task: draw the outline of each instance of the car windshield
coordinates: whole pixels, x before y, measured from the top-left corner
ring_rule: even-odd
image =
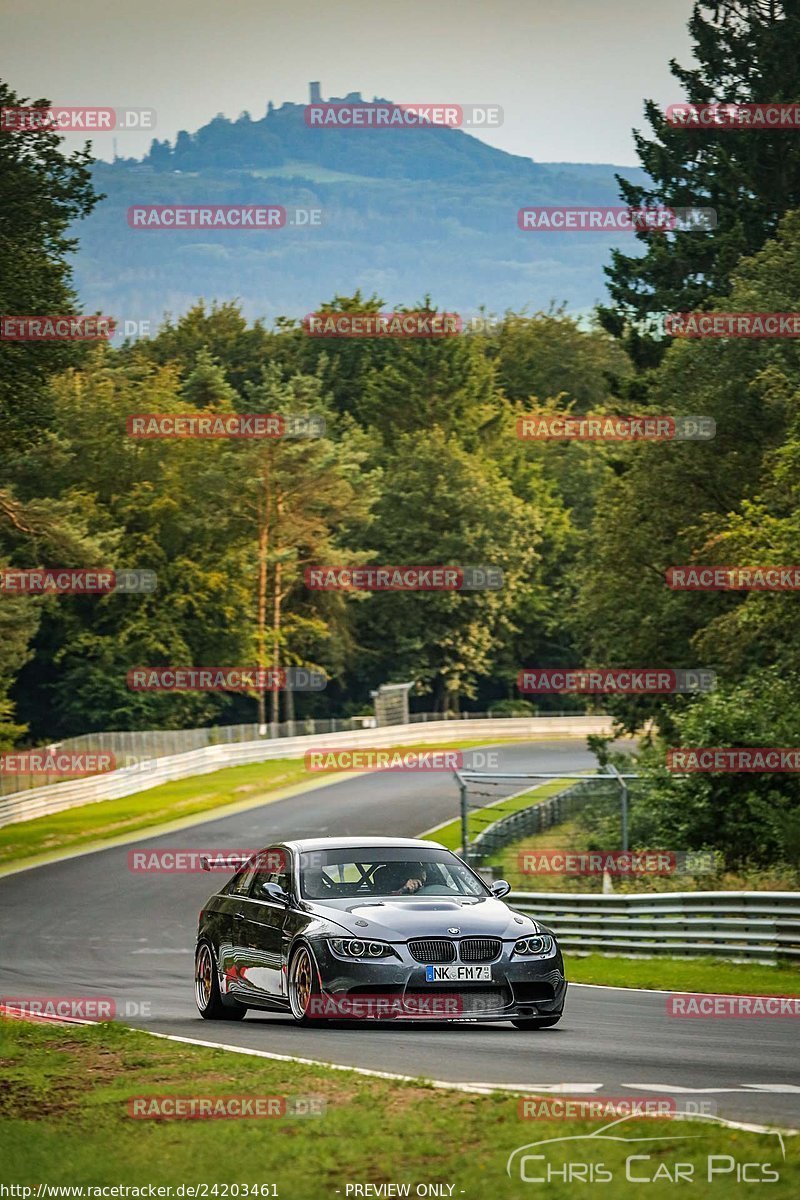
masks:
[[[339,848],[303,853],[300,857],[301,894],[308,899],[330,899],[356,897],[425,896],[485,896],[490,890],[450,852],[435,848],[367,847],[363,848]]]

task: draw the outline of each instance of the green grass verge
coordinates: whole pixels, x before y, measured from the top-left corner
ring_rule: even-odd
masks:
[[[70,851],[168,823],[236,804],[251,806],[277,799],[287,788],[313,787],[337,777],[333,774],[307,771],[302,759],[281,759],[230,768],[161,785],[127,797],[84,805],[55,814],[13,824],[0,829],[0,867],[62,851]],[[500,744],[497,738],[467,740],[400,747],[380,747],[384,749],[461,749]],[[454,811],[457,807],[458,795],[454,786]]]
[[[584,956],[564,953],[567,978],[572,982],[624,987],[707,993],[754,995],[800,995],[800,968],[790,965],[766,965],[754,963],[736,963],[726,960],[702,957],[687,959],[660,957],[640,959],[593,954]]]
[[[302,760],[285,759],[231,768],[162,785],[127,797],[84,805],[58,813],[6,826],[0,829],[0,866],[60,850],[71,850],[96,842],[115,838],[143,829],[245,801],[269,800],[271,793],[306,782],[309,777]]]
[[[511,843],[491,856],[492,864],[502,877],[507,879],[515,890],[551,892],[602,892],[602,876],[571,876],[554,874],[540,875],[520,871],[519,855],[522,850],[565,849],[576,851],[589,848],[581,843],[585,840],[575,819],[563,821],[539,834],[531,834],[517,842]]]
[[[520,1119],[520,1097],[500,1094],[482,1096],[435,1089],[420,1082],[399,1083],[301,1064],[266,1060],[159,1040],[117,1025],[61,1028],[0,1020],[0,1158],[4,1182],[31,1187],[35,1199],[37,1184],[89,1186],[207,1185],[209,1196],[245,1196],[243,1185],[263,1187],[284,1200],[345,1200],[348,1185],[362,1184],[361,1196],[382,1194],[363,1185],[408,1184],[413,1197],[419,1184],[445,1184],[442,1195],[475,1200],[514,1198],[529,1193],[517,1171],[510,1179],[505,1170],[510,1152],[543,1139],[590,1135],[607,1122]],[[708,1155],[731,1155],[738,1162],[771,1162],[781,1178],[769,1186],[769,1196],[785,1200],[800,1193],[798,1153],[790,1138],[785,1163],[776,1136],[728,1129],[709,1122],[635,1119],[612,1131],[618,1135],[670,1139],[651,1142],[569,1142],[536,1148],[561,1172],[566,1162],[602,1162],[615,1179],[602,1187],[606,1198],[672,1195],[668,1182],[637,1185],[624,1180],[627,1155],[650,1155],[635,1164],[640,1177],[681,1161],[694,1167],[693,1197],[728,1199],[731,1174],[707,1181]],[[128,1103],[137,1096],[233,1096],[318,1097],[326,1106],[321,1116],[207,1120],[132,1119]],[[556,1200],[574,1196],[576,1185],[557,1177],[545,1191]],[[509,1030],[506,1036],[524,1046],[559,1034],[532,1035]],[[528,1169],[538,1175],[547,1167],[531,1163]],[[240,1191],[221,1189],[238,1183]]]
[[[477,830],[486,828],[489,824],[515,812],[532,806],[569,786],[570,780],[553,780],[543,784],[520,795],[479,808],[471,808],[469,816],[470,840]],[[460,817],[442,826],[426,832],[421,836],[441,843],[451,850],[457,850],[461,844],[461,826]],[[493,859],[500,857],[493,855]]]
[[[553,849],[578,853],[599,849],[597,839],[582,823],[579,814],[539,834],[533,834],[504,848],[491,856],[491,861],[501,877],[506,878],[517,891],[600,893],[604,890],[602,875],[568,875],[523,873],[519,867],[519,852]],[[616,894],[710,891],[800,891],[800,870],[780,863],[770,867],[746,869],[738,872],[721,868],[715,873],[645,875],[626,878],[623,874],[613,877],[613,887]]]

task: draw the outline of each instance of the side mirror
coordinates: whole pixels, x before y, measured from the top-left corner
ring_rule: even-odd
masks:
[[[262,892],[266,898],[288,905],[289,901],[289,896],[279,884],[271,882],[265,882],[262,886]]]
[[[505,880],[497,880],[491,884],[491,893],[496,898],[501,898],[506,895],[511,891],[511,885]]]

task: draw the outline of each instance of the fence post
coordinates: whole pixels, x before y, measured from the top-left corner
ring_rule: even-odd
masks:
[[[459,780],[460,802],[461,836],[461,846],[462,856],[467,863],[469,862],[468,807],[468,799],[467,786],[466,782],[457,776]]]
[[[627,784],[614,764],[609,763],[608,766],[616,777],[620,786],[621,791],[620,795],[621,803],[621,848],[623,852],[627,852],[629,836],[628,829],[628,789]]]

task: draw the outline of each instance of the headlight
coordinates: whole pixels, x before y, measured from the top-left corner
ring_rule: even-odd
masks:
[[[394,956],[395,952],[391,946],[387,943],[369,940],[332,938],[328,940],[328,945],[335,956],[344,959],[379,959]]]
[[[550,935],[535,935],[527,938],[519,939],[515,944],[513,954],[520,956],[549,956],[555,952],[555,941]]]

